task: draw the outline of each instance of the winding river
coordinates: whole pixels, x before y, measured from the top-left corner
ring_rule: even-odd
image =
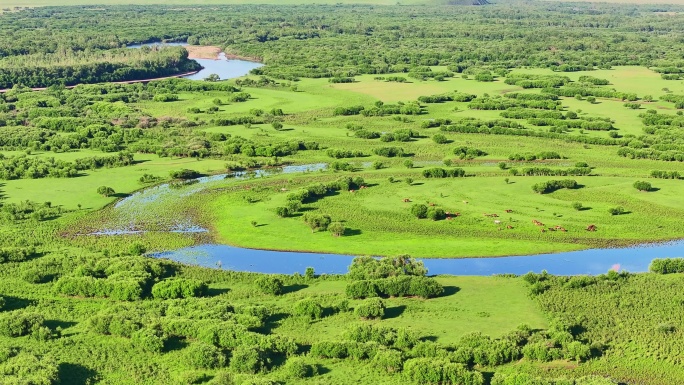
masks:
[[[196,73],[182,77],[193,80],[202,80],[213,74],[217,74],[221,80],[236,78],[246,75],[253,69],[263,66],[263,64],[244,60],[228,60],[222,51],[215,60],[211,59],[194,59],[204,68]],[[144,46],[166,45],[167,46],[187,46],[187,43],[171,42],[169,43],[158,43],[136,44],[127,46],[127,48],[140,48]]]
[[[684,240],[665,243],[613,249],[590,249],[578,251],[539,255],[449,259],[423,259],[430,274],[472,275],[523,274],[531,271],[540,272],[544,270],[556,275],[601,274],[611,269],[633,272],[646,272],[652,259],[684,256]],[[182,249],[152,254],[151,257],[171,259],[178,262],[228,270],[284,274],[303,273],[306,267],[313,267],[318,274],[340,274],[345,273],[354,256],[331,254],[277,251],[252,249],[216,244],[204,244]],[[138,192],[118,202],[114,208],[125,213],[130,208],[135,208],[134,212],[154,210],[156,204],[173,204],[173,199],[181,199],[209,188],[219,187],[234,180],[251,177],[243,173],[239,173],[230,178],[220,175],[200,178],[197,183],[181,189],[173,189],[164,184]],[[326,163],[285,167],[276,171],[286,173],[317,172],[326,168]],[[200,232],[205,230],[188,222],[180,222],[167,230],[173,232]],[[259,170],[252,177],[266,176],[275,171]],[[122,234],[130,230],[120,229],[109,232]]]
[[[610,249],[595,249],[542,255],[448,259],[423,259],[424,264],[432,275],[448,274],[461,275],[522,274],[532,271],[539,272],[545,270],[555,275],[601,274],[613,269],[634,272],[646,272],[651,259],[684,256],[684,240],[660,244]],[[249,249],[217,244],[205,244],[182,249],[153,254],[150,257],[164,258],[184,263],[229,270],[268,273],[291,274],[295,272],[303,273],[306,267],[313,267],[318,274],[343,274],[354,257],[347,255],[293,252]],[[181,199],[186,196],[225,182],[225,175],[199,178],[197,185],[179,190],[172,189],[166,184],[144,190],[118,202],[114,208],[126,211],[127,207],[139,209],[170,198]],[[227,60],[222,52],[217,60],[195,58],[205,69],[186,78],[200,80],[211,74],[217,74],[222,80],[243,76],[263,64],[240,60]],[[167,230],[171,232],[202,232],[206,230],[191,223],[182,221]],[[288,173],[319,170],[325,168],[324,164],[287,167],[280,171]],[[134,228],[102,229],[97,235],[115,235],[145,232]],[[185,43],[165,43],[169,45],[188,45]],[[265,175],[269,172],[258,171],[257,176]],[[139,48],[144,45],[130,45],[129,48]]]

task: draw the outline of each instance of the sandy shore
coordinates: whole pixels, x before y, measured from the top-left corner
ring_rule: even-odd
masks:
[[[221,51],[221,48],[214,46],[194,46],[188,45],[183,47],[189,52],[188,58],[193,59],[209,59],[218,60],[218,56]]]

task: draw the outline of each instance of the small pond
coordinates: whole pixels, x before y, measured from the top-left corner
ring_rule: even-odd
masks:
[[[227,60],[224,52],[221,52],[216,60],[208,59],[192,59],[199,63],[204,68],[197,73],[183,77],[192,80],[202,80],[212,74],[216,74],[223,80],[241,77],[247,75],[253,69],[263,66],[263,64],[244,60]],[[161,45],[172,46],[184,46],[189,45],[186,43],[172,42],[170,43],[159,43],[137,44],[127,46],[127,48],[140,48],[144,46],[157,46]]]

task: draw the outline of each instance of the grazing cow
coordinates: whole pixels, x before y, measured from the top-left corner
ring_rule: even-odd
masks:
[[[510,225],[507,225],[507,229],[512,229],[514,228]]]
[[[540,232],[545,232],[547,231],[543,228],[539,229],[542,231]]]
[[[511,213],[514,211],[510,209],[506,209],[505,212],[507,213]]]
[[[592,232],[597,230],[597,227],[596,226],[592,224],[593,225],[589,225],[586,229],[588,231],[592,231]]]
[[[404,198],[403,201],[405,203],[411,202],[409,198]]]

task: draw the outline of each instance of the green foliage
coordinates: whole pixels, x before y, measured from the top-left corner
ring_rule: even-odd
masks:
[[[363,319],[373,319],[382,318],[385,313],[385,303],[381,299],[377,298],[368,298],[358,305],[355,309],[355,315]]]
[[[427,205],[421,204],[413,204],[411,208],[411,214],[420,219],[425,218],[427,217],[428,209]]]
[[[657,258],[653,260],[649,266],[649,271],[655,273],[659,274],[663,274],[684,273],[684,258]]]
[[[485,383],[482,374],[478,372],[468,370],[464,365],[453,363],[443,360],[436,360],[425,358],[415,358],[407,360],[404,364],[403,370],[404,374],[409,381],[419,384],[440,384],[463,385],[481,385]]]
[[[315,366],[307,364],[303,359],[299,358],[292,358],[288,359],[284,367],[284,370],[288,378],[298,379],[311,377],[317,374],[317,369]]]
[[[323,308],[317,301],[312,298],[306,298],[299,301],[294,305],[293,310],[294,315],[303,317],[307,318],[311,320],[315,320],[319,319],[323,317]]]
[[[151,293],[155,298],[164,299],[189,298],[205,296],[208,288],[204,282],[195,279],[177,278],[165,279],[155,284],[152,288]]]
[[[241,373],[255,374],[264,370],[265,370],[268,364],[268,360],[264,351],[258,346],[254,346],[240,345],[232,351],[230,362],[230,369],[236,372]]]
[[[275,295],[282,295],[284,288],[283,281],[279,278],[275,276],[269,275],[265,275],[258,278],[255,282],[256,285],[262,293],[266,294]]]
[[[15,312],[2,313],[0,316],[0,335],[7,337],[19,337],[27,335],[39,333],[44,323],[44,318],[41,314],[33,313]]]
[[[114,189],[110,187],[104,186],[100,186],[99,188],[98,186],[97,193],[100,195],[107,197],[114,195],[115,193]]]
[[[356,257],[349,266],[348,275],[351,280],[363,280],[385,278],[395,276],[407,275],[416,276],[423,276],[427,274],[427,270],[422,262],[414,259],[409,256],[403,256],[379,258],[365,257]]]
[[[203,342],[196,342],[191,344],[184,351],[184,358],[186,363],[193,368],[200,369],[214,369],[224,367],[226,364],[226,358],[223,352],[214,346]],[[232,366],[232,359],[231,361],[231,368]]]
[[[635,183],[634,181],[633,187],[638,190],[641,191],[647,192],[652,190],[652,186],[651,183],[644,181],[636,181]]]
[[[550,193],[559,189],[564,189],[562,188],[570,189],[574,189],[579,187],[578,183],[574,180],[567,179],[565,180],[552,180],[545,182],[534,184],[532,187],[533,191],[540,194]]]

